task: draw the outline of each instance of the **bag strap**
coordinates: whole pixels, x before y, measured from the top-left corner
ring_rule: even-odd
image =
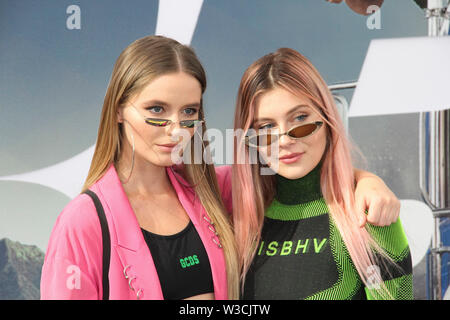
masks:
[[[110,235],[107,220],[104,211],[103,207],[96,193],[88,189],[84,193],[91,197],[94,203],[100,223],[102,232],[103,253],[102,262],[102,279],[103,295],[102,300],[109,300],[109,278],[110,256],[111,247],[110,240]]]

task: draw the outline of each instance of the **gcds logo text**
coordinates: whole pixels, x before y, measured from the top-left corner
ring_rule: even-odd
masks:
[[[194,265],[199,264],[199,259],[198,261],[197,255],[193,255],[191,256],[187,256],[189,257],[182,258],[179,260],[181,265],[183,269],[187,267],[193,266]]]

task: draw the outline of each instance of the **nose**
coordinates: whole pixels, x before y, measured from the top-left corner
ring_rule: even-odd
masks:
[[[279,137],[279,146],[281,147],[291,145],[291,144],[295,143],[295,140],[288,136],[286,133],[288,129],[286,126],[280,126],[280,128],[284,134]]]
[[[287,135],[285,134],[279,138],[279,143],[280,147],[287,146],[292,144],[296,141]]]
[[[175,130],[180,129],[179,119],[170,119],[171,121],[166,127],[166,132],[169,136],[173,135]]]
[[[178,143],[183,142],[183,140],[189,141],[190,139],[190,135],[189,133],[184,130],[186,129],[181,128],[179,121],[172,120],[172,122],[167,125],[165,129],[166,129],[166,133],[167,135],[173,142]]]

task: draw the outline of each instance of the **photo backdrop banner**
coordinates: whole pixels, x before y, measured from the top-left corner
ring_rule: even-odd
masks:
[[[9,266],[0,270],[0,279],[11,279],[11,274],[19,273],[33,285],[25,285],[9,280],[0,289],[0,299],[39,299],[40,270],[50,233],[58,215],[67,203],[79,193],[87,173],[94,148],[103,100],[115,61],[123,49],[136,39],[153,34],[169,36],[193,47],[207,70],[208,85],[204,98],[207,127],[223,132],[233,127],[233,116],[237,89],[243,72],[254,60],[280,47],[292,47],[310,59],[329,84],[357,80],[370,40],[379,38],[426,36],[427,28],[423,12],[410,0],[386,1],[377,13],[367,16],[356,14],[344,4],[337,5],[315,0],[246,0],[215,1],[211,0],[138,0],[113,2],[104,0],[57,1],[8,0],[0,2],[0,250],[0,265]],[[419,188],[418,129],[418,114],[350,118],[348,122],[350,134],[367,159],[367,169],[380,176],[400,199],[408,200],[408,208],[416,213],[411,225],[417,225],[417,221],[427,221],[427,210],[422,206]],[[415,263],[416,298],[425,298],[425,268],[424,259],[429,233],[410,236],[418,241]],[[10,250],[34,258],[26,260],[10,259]],[[341,94],[350,101],[354,90],[342,90]],[[215,159],[217,165],[224,164],[224,159]]]

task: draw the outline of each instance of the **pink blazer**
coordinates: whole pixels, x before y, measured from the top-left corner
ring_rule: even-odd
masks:
[[[42,271],[40,288],[41,292],[41,299],[102,299],[102,237],[100,225],[94,204],[89,196],[81,194],[71,201],[58,217],[51,234]],[[113,165],[112,165],[101,179],[90,188],[99,198],[103,206],[108,223],[111,241],[111,253],[109,274],[110,290],[110,299],[164,299],[154,262],[139,225]],[[191,188],[185,187],[177,181],[172,171],[167,168],[167,173],[181,203],[194,225],[205,247],[211,266],[215,298],[219,300],[227,299],[227,282],[223,250],[213,241],[214,234],[210,227],[208,215]],[[231,213],[231,166],[223,166],[215,168],[224,203],[229,213]],[[177,173],[177,178],[187,184]]]

